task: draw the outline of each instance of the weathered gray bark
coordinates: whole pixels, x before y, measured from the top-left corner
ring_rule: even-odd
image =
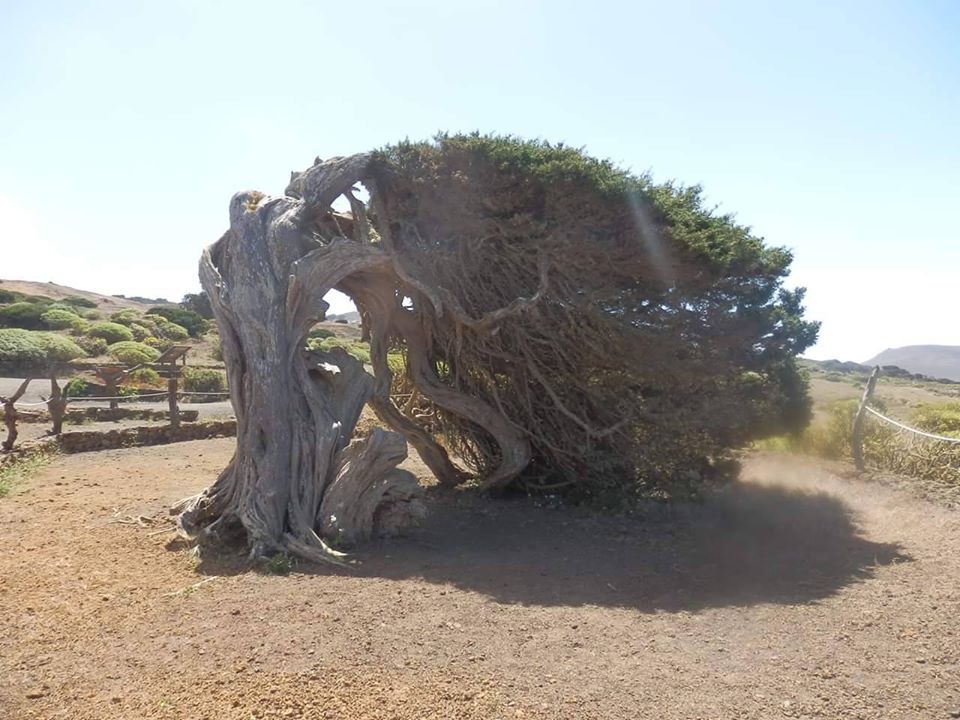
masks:
[[[324,246],[310,241],[307,227],[317,208],[324,208],[357,180],[364,158],[331,163],[306,186],[305,199],[267,199],[254,191],[235,195],[230,204],[230,230],[202,256],[200,275],[218,323],[231,396],[238,420],[237,448],[231,463],[210,489],[178,505],[180,526],[189,533],[216,533],[221,526],[240,523],[247,532],[253,557],[286,550],[311,559],[330,560],[339,556],[325,540],[354,542],[402,521],[401,515],[418,516],[416,481],[393,468],[407,456],[403,437],[379,433],[347,446],[363,406],[372,393],[373,381],[358,361],[339,348],[329,353],[306,353],[303,346],[309,329],[325,314],[324,295],[344,278],[357,273],[375,274],[389,265],[389,257],[375,247],[340,238]]]
[[[459,393],[438,380],[429,362],[427,338],[412,316],[401,306],[406,275],[389,241],[389,227],[382,216],[377,231],[383,241],[374,243],[365,207],[350,191],[369,169],[369,156],[359,155],[320,162],[293,177],[284,197],[271,199],[258,192],[237,193],[230,202],[230,229],[202,255],[200,277],[217,321],[232,401],[238,420],[237,448],[231,463],[208,490],[175,506],[181,528],[188,534],[209,537],[239,525],[246,531],[253,557],[286,550],[310,559],[335,560],[341,555],[333,547],[353,543],[377,533],[391,532],[422,515],[418,484],[410,474],[395,468],[406,456],[406,437],[443,485],[456,485],[468,477],[428,431],[402,413],[389,398],[392,375],[386,358],[390,338],[401,338],[407,345],[408,375],[421,394],[445,410],[471,419],[500,445],[500,464],[484,482],[488,488],[510,481],[530,460],[530,446],[525,436],[485,402]],[[304,351],[306,335],[328,308],[323,298],[334,287],[349,294],[363,310],[375,375],[366,374],[361,363],[339,348],[327,353]],[[364,404],[368,402],[396,434],[377,429],[366,439],[350,439]],[[330,204],[341,194],[349,199],[352,215],[333,213]],[[433,305],[442,313],[444,298],[438,294]],[[461,309],[454,302],[450,315],[456,319]]]

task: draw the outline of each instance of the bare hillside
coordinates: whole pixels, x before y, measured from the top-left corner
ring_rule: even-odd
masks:
[[[161,303],[153,302],[144,302],[128,298],[122,298],[60,285],[50,282],[46,283],[33,281],[13,280],[0,280],[0,289],[23,293],[28,295],[48,297],[52,300],[59,300],[71,296],[84,298],[97,303],[98,309],[107,314],[131,308],[141,311]]]

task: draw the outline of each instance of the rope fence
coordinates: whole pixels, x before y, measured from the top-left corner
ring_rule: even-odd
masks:
[[[870,405],[881,368],[875,367],[868,380],[853,425],[851,443],[854,462],[858,470],[864,471],[868,460],[872,466],[916,478],[933,479],[954,485],[960,481],[960,438],[942,435],[913,427],[885,415]],[[868,431],[865,421],[869,416],[880,422]]]
[[[869,406],[864,409],[872,415],[886,422],[903,430],[923,437],[948,443],[960,445],[960,438],[955,438],[938,435],[930,433],[911,427],[885,416]]]
[[[95,402],[124,401],[133,402],[150,398],[163,398],[171,396],[168,391],[154,393],[111,396],[68,396],[64,398],[69,402]],[[177,391],[177,397],[220,397],[229,398],[229,392],[203,392]],[[14,407],[37,407],[46,405],[48,401],[26,403],[17,401]]]

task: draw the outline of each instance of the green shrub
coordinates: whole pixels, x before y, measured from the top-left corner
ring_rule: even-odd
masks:
[[[40,295],[24,295],[24,301],[30,303],[42,305],[48,305],[54,302],[53,301],[52,298]]]
[[[131,340],[127,340],[110,344],[107,349],[107,353],[112,357],[119,362],[127,364],[136,364],[152,362],[156,360],[160,355],[159,351],[143,343],[136,342]]]
[[[112,322],[99,322],[92,324],[87,333],[89,336],[102,338],[112,345],[116,343],[133,340],[133,334],[128,328],[120,324]]]
[[[70,397],[82,397],[92,395],[94,387],[84,379],[79,377],[73,377],[65,385],[63,390],[64,394]]]
[[[40,329],[44,327],[42,316],[45,311],[45,306],[23,301],[0,307],[0,327],[27,329]]]
[[[77,296],[67,296],[60,302],[79,308],[97,308],[97,303],[91,300]]]
[[[41,316],[41,320],[46,327],[53,329],[64,329],[73,327],[76,322],[81,319],[75,314],[59,308],[53,308],[45,311]]]
[[[158,319],[167,322],[165,319],[158,318],[160,316],[144,315],[139,317],[136,324],[137,324],[149,330],[151,336],[157,337],[161,337],[160,325],[157,321]]]
[[[102,338],[85,336],[76,338],[76,343],[85,351],[88,356],[93,357],[100,356],[106,354],[108,345],[107,341]]]
[[[941,435],[960,437],[960,402],[951,402],[947,403],[923,403],[917,406],[913,414],[913,420],[920,429],[933,433]]]
[[[226,374],[221,371],[211,369],[195,368],[186,367],[183,373],[183,385],[185,390],[189,392],[225,392],[227,388]]]
[[[0,329],[0,363],[27,364],[39,363],[44,360],[44,349],[36,340],[34,332],[20,329]]]
[[[151,313],[144,317],[151,321],[156,329],[155,335],[169,340],[178,341],[185,340],[190,334],[185,327],[174,322],[161,315]]]
[[[87,320],[80,317],[76,317],[70,326],[72,334],[81,336],[86,334],[89,330],[92,324]]]
[[[56,302],[46,306],[46,311],[55,310],[61,310],[69,313],[77,317],[80,317],[80,312],[74,307],[69,305],[62,302]]]
[[[127,374],[127,381],[149,386],[153,387],[162,386],[162,381],[158,372],[151,368],[139,368]]]
[[[41,332],[18,329],[1,329],[0,334],[0,363],[23,364],[32,364],[55,361],[67,361],[84,356],[84,352],[77,344],[67,337],[53,333]]]
[[[143,342],[145,344],[162,352],[166,350],[173,345],[172,341],[163,338],[153,337],[148,337]]]
[[[38,341],[44,349],[47,360],[66,362],[86,355],[83,349],[73,340],[63,335],[47,332],[37,332]]]
[[[98,310],[86,310],[81,312],[82,318],[93,321],[99,320],[102,317],[101,314]]]
[[[320,340],[332,337],[336,337],[336,333],[328,329],[319,328],[315,328],[308,333],[307,340],[321,339]]]
[[[24,294],[14,291],[4,289],[0,289],[0,304],[7,304],[19,302],[25,298]]]
[[[369,345],[368,343],[339,338],[334,336],[329,336],[320,338],[308,339],[306,346],[307,351],[315,351],[328,352],[335,347],[339,347],[345,349],[350,354],[365,364],[369,364],[371,360]]]
[[[153,307],[148,310],[148,314],[160,316],[186,329],[188,333],[191,337],[198,337],[202,335],[210,329],[211,323],[196,312],[178,307]]]
[[[181,341],[189,338],[189,333],[186,328],[173,322],[167,321],[158,317],[158,328],[160,336],[172,341]]]
[[[132,309],[125,309],[111,314],[110,319],[113,322],[127,326],[135,322],[139,322],[142,314]]]
[[[155,336],[150,329],[138,323],[130,323],[129,328],[135,340],[139,342],[144,342],[147,338]]]

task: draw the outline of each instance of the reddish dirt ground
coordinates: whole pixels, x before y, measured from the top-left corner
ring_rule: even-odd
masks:
[[[653,510],[641,518],[601,518],[568,508],[534,507],[528,500],[486,501],[467,496],[439,499],[426,525],[403,538],[380,542],[357,552],[353,569],[302,566],[286,577],[250,571],[237,555],[197,559],[171,540],[165,508],[208,484],[229,459],[233,439],[59,457],[0,501],[0,717],[5,718],[618,718],[950,718],[960,714],[960,514],[897,489],[838,477],[821,465],[759,455],[747,461],[743,478],[697,505]]]

